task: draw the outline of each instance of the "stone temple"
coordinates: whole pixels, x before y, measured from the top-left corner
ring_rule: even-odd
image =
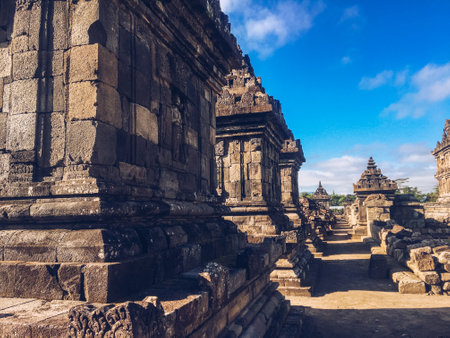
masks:
[[[227,16],[220,10],[219,0],[0,0],[0,336],[13,337],[299,337],[303,318],[300,309],[292,307],[287,297],[312,295],[319,262],[317,250],[336,221],[329,208],[329,196],[320,184],[314,199],[299,199],[298,172],[305,161],[302,144],[286,124],[279,101],[268,94],[231,33]],[[372,223],[385,221],[378,209],[364,213],[372,194],[383,194],[383,201],[392,199],[397,185],[382,175],[372,160],[355,188],[359,202],[353,207],[356,225],[366,233]],[[426,210],[440,216],[448,201],[448,147],[449,123],[447,119],[445,136],[434,152],[438,161],[441,198]],[[403,199],[391,215],[404,215],[398,221],[419,222],[403,210],[423,211],[412,202]],[[447,290],[443,278],[432,290]]]

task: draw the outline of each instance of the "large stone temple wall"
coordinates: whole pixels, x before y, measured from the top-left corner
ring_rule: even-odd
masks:
[[[8,262],[34,262],[25,266],[36,268],[39,278],[55,280],[46,291],[38,284],[33,285],[33,276],[21,272],[11,276],[0,293],[4,296],[87,299],[93,301],[110,301],[198,265],[200,261],[216,256],[239,245],[239,241],[224,242],[228,226],[206,226],[207,222],[218,222],[220,207],[215,201],[215,164],[214,159],[215,101],[226,73],[241,62],[241,53],[216,2],[196,1],[192,2],[174,1],[163,6],[150,2],[92,0],[88,1],[2,1],[2,13],[9,12],[0,52],[2,94],[1,117],[0,154],[1,162],[0,209],[2,260],[0,267],[3,271],[28,269]],[[187,227],[185,222],[195,216],[199,234],[208,234],[203,240],[187,235],[195,226]],[[70,292],[56,282],[64,270],[75,291]],[[55,274],[47,272],[48,264],[58,262]],[[98,279],[101,274],[108,277],[98,291]],[[182,20],[174,15],[180,11],[187,13]],[[18,279],[25,285],[10,289]],[[201,35],[207,25],[211,33]],[[172,264],[157,263],[162,259]],[[162,220],[154,227],[154,219]]]
[[[133,336],[138,337],[209,336],[229,336],[278,335],[290,306],[269,279],[275,265],[286,249],[286,237],[263,238],[261,244],[251,243],[235,224],[222,218],[227,209],[220,203],[216,193],[216,163],[214,155],[216,119],[215,112],[216,98],[225,84],[225,75],[242,66],[242,55],[217,0],[138,1],[134,0],[7,0],[0,3],[0,297],[35,298],[57,302],[39,302],[32,312],[41,314],[39,325],[25,320],[11,324],[0,323],[1,334],[40,332],[41,336]],[[250,188],[250,192],[280,203],[281,193],[271,183],[280,185],[279,154],[286,129],[279,120],[272,131],[284,135],[269,142],[241,143],[245,147],[264,147],[266,155],[258,160],[255,152],[254,164],[265,162],[265,168],[275,165],[276,170],[264,170],[264,183]],[[51,313],[58,306],[58,317]]]
[[[207,21],[195,15],[195,1],[190,5],[177,1],[161,6],[145,2],[92,0],[88,1],[20,1],[16,7],[14,1],[1,1],[6,11],[16,12],[8,17],[7,31],[0,51],[2,100],[0,121],[3,132],[0,137],[2,171],[1,180],[6,183],[0,191],[0,197],[7,198],[34,197],[45,198],[51,195],[54,202],[58,196],[103,194],[133,198],[163,198],[189,201],[210,200],[215,191],[215,165],[213,159],[215,94],[221,87],[222,74],[239,59],[235,41],[229,33],[227,24],[218,15],[212,35],[199,35]],[[170,14],[180,11],[191,15],[187,20],[175,20]],[[171,22],[163,26],[158,23],[169,18]]]

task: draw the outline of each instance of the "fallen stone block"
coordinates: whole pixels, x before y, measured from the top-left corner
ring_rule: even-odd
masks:
[[[399,293],[404,294],[422,294],[426,292],[425,283],[416,276],[411,272],[407,271],[400,271],[392,273],[392,279],[394,283],[398,284],[398,289]]]
[[[422,248],[412,249],[410,252],[411,261],[415,264],[416,268],[421,271],[430,271],[435,270],[435,266],[433,258],[431,254],[431,247],[424,247]]]

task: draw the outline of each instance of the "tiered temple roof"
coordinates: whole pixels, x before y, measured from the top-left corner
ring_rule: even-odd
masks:
[[[443,150],[448,147],[450,147],[450,119],[447,119],[445,125],[441,142],[438,141],[436,147],[433,152],[433,155],[435,155]]]
[[[314,194],[314,199],[317,200],[325,200],[323,199],[329,200],[330,198],[330,197],[327,192],[323,187],[321,183],[321,181],[319,181],[319,185],[317,189]]]
[[[398,188],[397,183],[389,179],[382,174],[381,170],[377,168],[376,163],[371,156],[368,162],[367,168],[362,174],[360,179],[357,183],[353,185],[354,191],[357,194],[362,194],[360,195],[369,194],[379,193],[386,194],[393,194]]]

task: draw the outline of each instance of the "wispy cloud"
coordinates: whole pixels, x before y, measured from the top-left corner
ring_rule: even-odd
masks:
[[[403,81],[407,87],[407,91],[401,95],[399,100],[391,104],[382,111],[385,115],[393,113],[399,118],[411,117],[416,118],[420,117],[426,114],[437,113],[450,110],[450,62],[444,65],[428,64],[410,77],[405,76]]]
[[[360,82],[359,84],[359,88],[365,90],[370,90],[383,86],[387,84],[393,79],[394,73],[393,71],[389,70],[384,70],[376,75],[375,77],[363,77]]]
[[[314,19],[325,7],[322,1],[313,1],[305,0],[302,2],[291,0],[282,0],[272,5],[262,6],[254,0],[221,0],[222,9],[227,13],[233,15],[233,23],[232,30],[238,37],[240,42],[246,52],[254,51],[258,52],[261,57],[268,57],[277,49],[296,39],[302,34],[306,32],[312,28]]]
[[[352,59],[348,56],[343,56],[341,60],[342,64],[346,65],[351,63],[352,61]]]
[[[351,19],[360,17],[360,10],[359,6],[355,5],[344,9],[343,13],[340,19],[340,22],[343,22],[348,20]]]
[[[373,143],[364,145],[359,144],[348,150],[345,155],[313,163],[306,163],[299,173],[299,178],[300,190],[310,192],[315,190],[320,179],[328,191],[345,194],[352,193],[353,188],[352,184],[358,181],[363,171],[366,169],[368,158],[373,155],[383,173],[391,179],[408,178],[408,185],[417,187],[424,192],[429,192],[438,184],[434,177],[436,167],[434,157],[430,154],[430,150],[424,143],[413,143],[403,144],[394,148],[384,143]],[[384,154],[384,159],[377,158],[377,154]]]

